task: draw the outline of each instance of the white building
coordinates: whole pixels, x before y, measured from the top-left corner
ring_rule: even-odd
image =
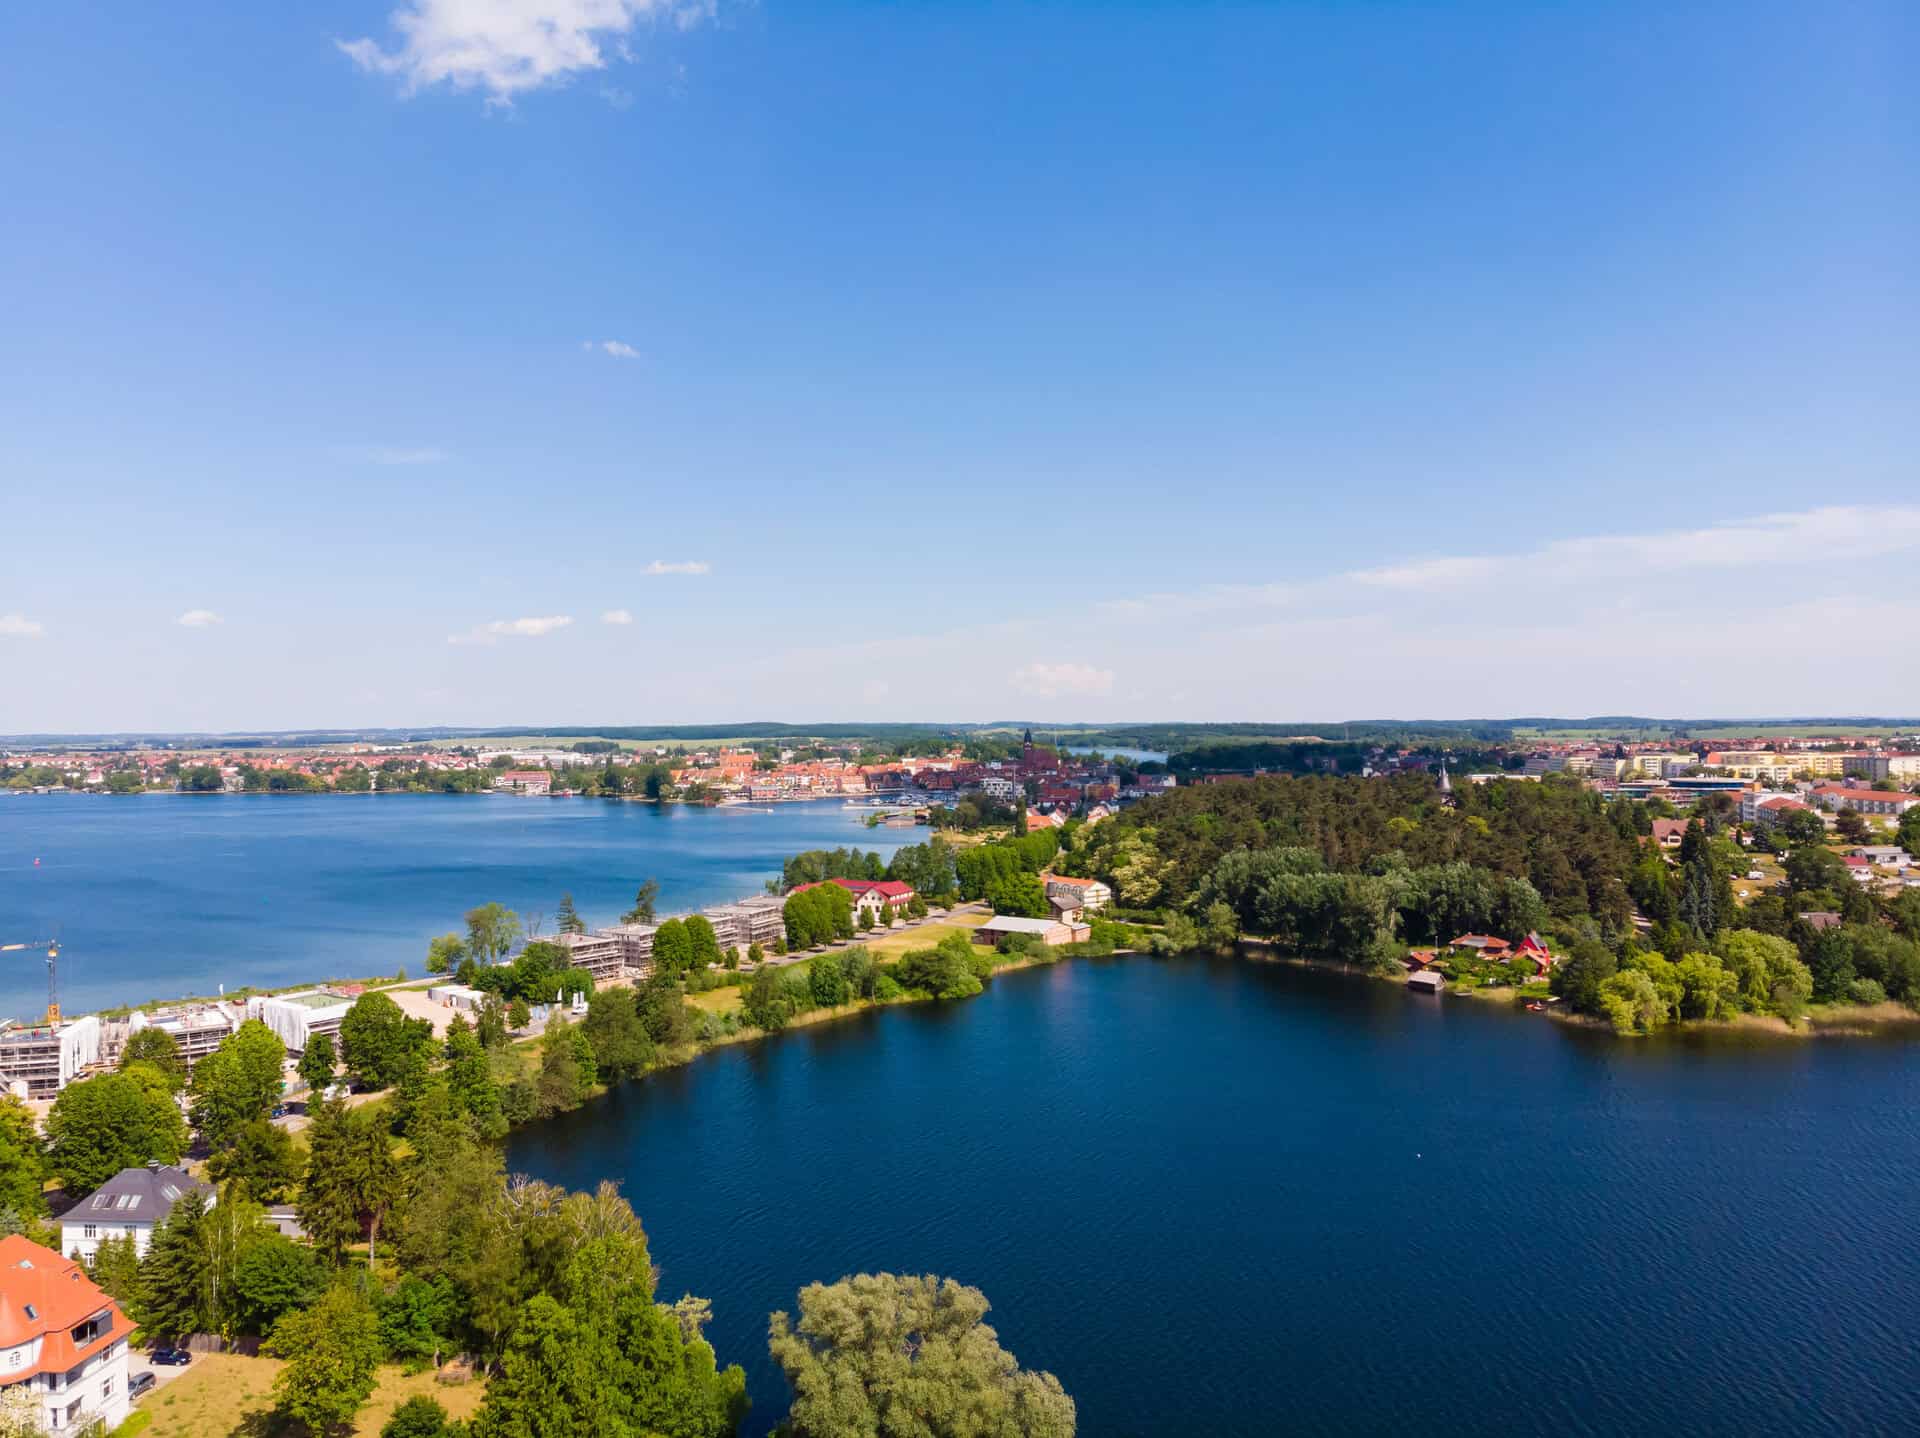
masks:
[[[312,1037],[322,1034],[337,1038],[340,1026],[355,1000],[320,988],[249,1001],[249,1010],[279,1036],[289,1055],[303,1054]]]
[[[145,1257],[156,1227],[164,1222],[176,1203],[192,1191],[201,1193],[210,1209],[218,1197],[214,1189],[183,1170],[151,1163],[141,1168],[126,1168],[72,1207],[61,1217],[61,1244],[63,1253],[77,1256],[90,1267],[101,1241],[133,1235],[137,1255]]]
[[[78,1265],[16,1234],[0,1239],[0,1388],[25,1387],[36,1399],[34,1425],[51,1433],[80,1429],[97,1422],[103,1432],[116,1428],[127,1416],[128,1341],[135,1326],[108,1295],[88,1279]]]
[[[0,1021],[0,1087],[22,1089],[29,1100],[50,1099],[101,1056],[102,1028],[97,1017],[90,1015],[53,1024],[19,1025]]]

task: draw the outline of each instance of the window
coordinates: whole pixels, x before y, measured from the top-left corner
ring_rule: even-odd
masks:
[[[101,1388],[101,1398],[103,1401],[111,1399],[114,1389],[113,1378],[109,1377],[103,1381]]]
[[[91,1223],[83,1224],[83,1237],[87,1239],[94,1239],[98,1236],[97,1231],[97,1225]]]
[[[33,1304],[25,1304],[24,1309],[26,1317],[30,1320],[37,1320],[38,1316],[37,1310]]]

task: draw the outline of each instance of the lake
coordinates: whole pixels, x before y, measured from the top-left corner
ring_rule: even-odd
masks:
[[[479,795],[145,795],[114,798],[61,794],[0,796],[0,943],[58,935],[61,1002],[71,1012],[245,985],[281,986],[325,978],[422,971],[428,938],[461,927],[464,910],[489,900],[545,917],[548,933],[563,891],[592,925],[616,921],[644,878],[658,879],[663,914],[759,892],[790,854],[813,847],[855,846],[888,854],[927,831],[865,828],[864,814],[835,800],[756,807],[706,808],[582,799],[526,799]],[[45,1005],[44,969],[36,953],[0,955],[0,1016],[37,1017]]]
[[[510,1167],[576,1188],[616,1178],[646,1223],[666,1300],[689,1291],[712,1298],[719,1356],[746,1364],[755,1408],[742,1433],[763,1434],[786,1408],[785,1385],[765,1354],[766,1319],[805,1283],[863,1270],[936,1271],[985,1289],[1001,1339],[1027,1365],[1054,1370],[1079,1403],[1083,1435],[1335,1433],[1840,1433],[1920,1431],[1911,1339],[1919,1308],[1920,1047],[1873,1041],[1619,1041],[1471,1001],[1442,1001],[1335,974],[1219,959],[1079,961],[1003,976],[969,1003],[899,1007],[714,1052],[513,1138]]]

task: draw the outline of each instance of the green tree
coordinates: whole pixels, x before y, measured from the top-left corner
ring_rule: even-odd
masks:
[[[428,974],[444,974],[458,967],[468,956],[467,942],[454,932],[434,937],[430,942],[425,967]]]
[[[1871,836],[1871,832],[1865,819],[1858,811],[1850,807],[1844,807],[1835,815],[1835,833],[1844,843],[1863,844],[1868,842]]]
[[[374,990],[361,995],[342,1020],[340,1031],[341,1053],[347,1068],[369,1089],[390,1087],[406,1073],[414,1053],[432,1043],[432,1024],[424,1019],[409,1019],[388,995]]]
[[[47,1116],[46,1165],[70,1194],[79,1196],[99,1186],[122,1169],[154,1162],[177,1164],[186,1147],[187,1129],[164,1082],[149,1087],[135,1073],[108,1073],[67,1085],[56,1098]]]
[[[447,1066],[446,1077],[449,1093],[459,1110],[471,1116],[480,1126],[483,1133],[490,1132],[495,1126],[499,1108],[499,1086],[493,1076],[486,1050],[477,1033],[457,1014],[449,1026],[444,1049]]]
[[[140,1312],[142,1326],[162,1338],[177,1339],[208,1329],[212,1322],[212,1268],[208,1242],[206,1200],[198,1190],[191,1190],[175,1202],[166,1220],[155,1229],[146,1255],[140,1266]]]
[[[495,901],[468,910],[465,916],[468,932],[467,948],[482,966],[497,963],[507,955],[521,936],[522,928],[519,916]]]
[[[642,882],[638,887],[633,905],[622,915],[622,922],[630,924],[648,924],[654,921],[659,890],[657,880],[650,878]],[[649,798],[659,798],[656,776],[648,779],[647,794]]]
[[[577,912],[571,892],[563,893],[557,914],[556,925],[558,932],[565,934],[586,934],[587,925]]]
[[[337,1062],[333,1038],[330,1034],[322,1033],[310,1037],[297,1066],[298,1075],[314,1095],[321,1094],[333,1081]]]
[[[310,1155],[299,1206],[302,1227],[315,1247],[337,1265],[343,1247],[357,1240],[363,1230],[369,1234],[369,1262],[383,1221],[401,1197],[400,1175],[381,1115],[372,1109],[349,1109],[339,1100],[331,1100],[314,1112],[308,1132]]]
[[[280,1039],[260,1020],[247,1020],[212,1053],[195,1064],[189,1085],[190,1113],[193,1124],[211,1148],[223,1148],[242,1124],[266,1117],[282,1092],[285,1049]]]
[[[380,1438],[438,1438],[458,1431],[450,1424],[446,1409],[437,1401],[424,1395],[414,1395],[399,1406],[380,1431]]]
[[[1659,992],[1651,976],[1642,969],[1621,970],[1600,984],[1599,1005],[1619,1033],[1649,1032],[1665,1023],[1669,1012],[1668,1002]]]
[[[641,1021],[634,991],[628,988],[611,988],[594,992],[589,998],[589,1007],[582,1028],[592,1048],[597,1069],[602,1079],[610,1082],[635,1077],[645,1071],[654,1056],[654,1045]]]
[[[857,1438],[898,1432],[933,1438],[1070,1438],[1076,1431],[1076,1406],[1051,1373],[1023,1370],[983,1320],[989,1306],[982,1292],[935,1276],[858,1275],[827,1285],[815,1283],[800,1291],[798,1324],[781,1311],[771,1316],[769,1348],[794,1393],[786,1431],[796,1438]]]
[[[541,1064],[535,1083],[536,1115],[543,1118],[579,1107],[590,1079],[581,1074],[571,1024],[557,1013],[550,1021],[541,1039]]]
[[[811,1000],[816,1007],[834,1007],[848,1003],[853,995],[842,965],[835,956],[828,954],[814,959],[809,966],[808,979]]]
[[[213,1152],[207,1161],[208,1176],[217,1182],[238,1181],[251,1198],[262,1203],[280,1203],[298,1186],[302,1168],[300,1154],[290,1133],[266,1119],[255,1119],[241,1125],[229,1135],[226,1146]]]
[[[268,1333],[283,1315],[313,1303],[326,1288],[326,1271],[316,1251],[272,1229],[264,1227],[244,1240],[235,1263],[231,1297],[239,1331],[260,1335]]]
[[[133,1032],[123,1049],[118,1066],[122,1071],[137,1063],[147,1063],[167,1075],[174,1093],[186,1088],[188,1076],[187,1066],[173,1037],[165,1030],[149,1026]]]
[[[529,1025],[531,1018],[530,1008],[524,999],[515,997],[508,1006],[506,1013],[506,1023],[512,1031],[522,1031]]]
[[[47,1169],[35,1117],[24,1102],[11,1093],[0,1093],[0,1213],[11,1213],[17,1222],[45,1216],[47,1208],[43,1192]]]
[[[288,1313],[276,1323],[266,1345],[269,1351],[287,1361],[273,1384],[277,1411],[318,1435],[342,1429],[372,1393],[383,1352],[376,1315],[364,1294],[353,1284],[341,1281],[329,1289],[313,1307]]]
[[[136,1319],[142,1313],[141,1262],[134,1235],[129,1232],[116,1237],[105,1237],[97,1245],[90,1268],[90,1277]]]
[[[703,916],[697,914],[688,916],[685,923],[690,949],[690,967],[695,969],[721,963],[722,955],[712,923]]]
[[[655,973],[671,976],[685,973],[694,963],[694,943],[685,920],[675,918],[662,923],[654,934],[652,955]]]

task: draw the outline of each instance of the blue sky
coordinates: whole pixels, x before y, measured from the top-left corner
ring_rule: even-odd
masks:
[[[837,5],[511,0],[221,6],[16,5],[0,21],[0,515],[0,730],[791,719],[1202,719],[1617,712],[1692,714],[1920,711],[1920,351],[1920,11],[1906,4]]]

